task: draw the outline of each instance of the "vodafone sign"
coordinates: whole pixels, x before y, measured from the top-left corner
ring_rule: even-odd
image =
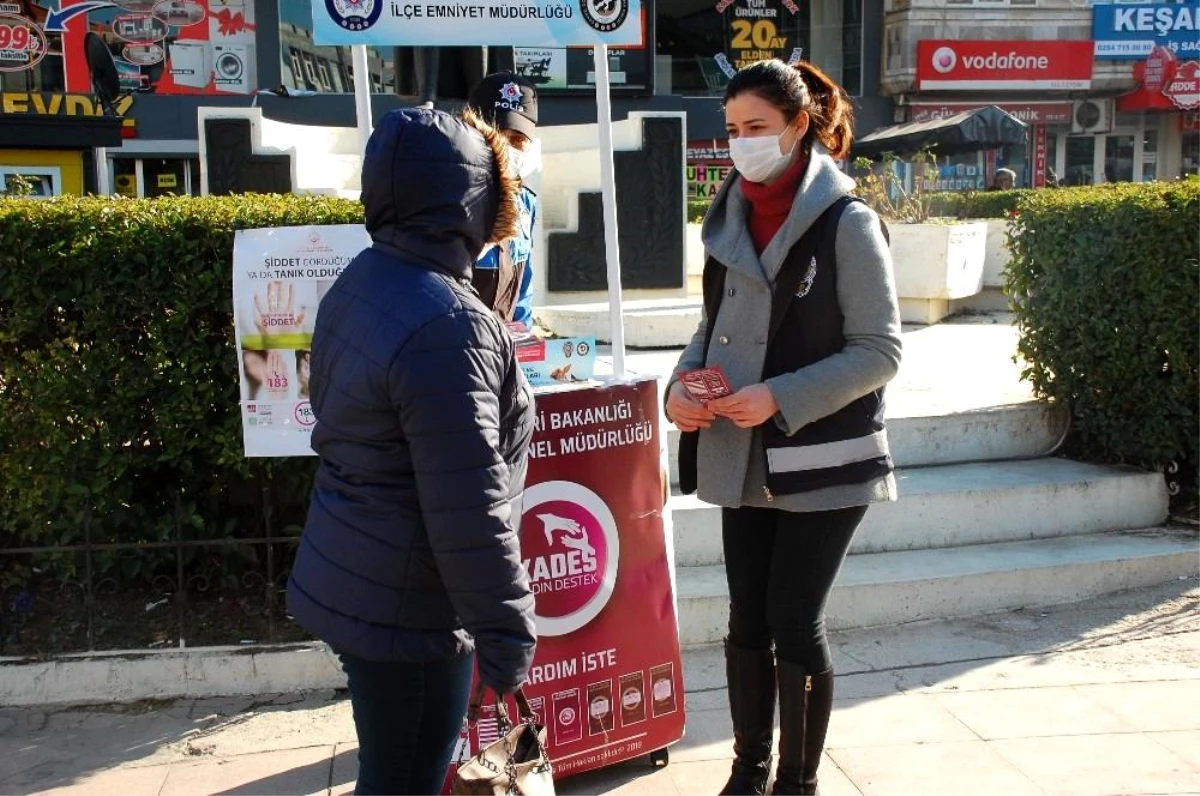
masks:
[[[992,90],[1077,90],[1092,88],[1093,41],[971,41],[925,40],[918,43],[918,86],[919,90],[969,89]]]

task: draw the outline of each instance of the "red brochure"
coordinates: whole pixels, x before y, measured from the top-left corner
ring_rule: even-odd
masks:
[[[681,374],[680,380],[691,396],[704,405],[710,400],[730,395],[733,391],[721,367],[716,366],[689,371]]]

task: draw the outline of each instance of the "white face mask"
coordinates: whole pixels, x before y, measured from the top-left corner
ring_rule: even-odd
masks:
[[[784,173],[790,164],[795,147],[795,141],[790,149],[785,153],[781,150],[783,136],[787,130],[777,135],[733,138],[729,140],[730,157],[737,171],[747,180],[757,183],[769,182]]]
[[[520,180],[526,179],[540,169],[542,164],[540,139],[533,139],[524,151],[509,146],[509,159],[512,170]]]

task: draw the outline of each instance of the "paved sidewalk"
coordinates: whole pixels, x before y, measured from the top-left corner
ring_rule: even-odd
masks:
[[[838,697],[821,776],[825,796],[973,794],[1200,794],[1200,584],[1193,579],[1040,612],[1019,611],[985,617],[847,632],[835,635]],[[352,792],[356,768],[354,734],[345,694],[330,692],[148,703],[119,707],[0,711],[0,794],[122,794],[342,794]],[[641,759],[560,782],[559,794],[715,794],[729,769],[731,739],[719,650],[703,649],[686,653],[688,736],[671,751],[671,764],[655,771]]]

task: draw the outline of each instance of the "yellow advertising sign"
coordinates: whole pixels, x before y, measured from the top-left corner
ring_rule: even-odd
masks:
[[[775,58],[789,60],[789,48],[793,59],[800,56],[794,45],[798,40],[799,28],[798,5],[792,0],[721,0],[716,9],[726,17],[726,57],[732,69],[737,70],[757,61]]]
[[[95,116],[104,116],[103,106],[89,95],[56,93],[24,92],[2,92],[0,96],[0,113],[7,115]],[[114,106],[118,115],[123,116],[131,109],[134,100],[133,96],[125,96],[115,102]]]
[[[117,194],[128,197],[133,198],[137,196],[136,176],[131,174],[115,175],[114,184],[115,190]]]

